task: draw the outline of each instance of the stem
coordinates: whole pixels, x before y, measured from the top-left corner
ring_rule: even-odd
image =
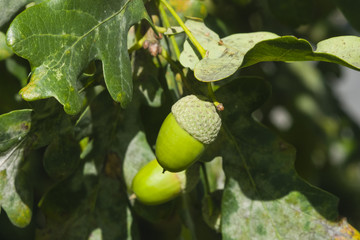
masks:
[[[155,26],[156,30],[160,33],[165,33],[167,30],[167,28],[159,26]]]
[[[143,44],[146,39],[146,35],[143,35],[145,36],[141,36],[143,37],[137,41],[128,49],[128,53],[130,54],[135,51],[139,49],[143,46]]]
[[[223,110],[223,106],[222,103],[218,102],[214,93],[211,82],[207,83],[208,85],[208,93],[210,97],[213,102],[213,103],[218,110],[221,111]]]
[[[187,194],[182,194],[183,213],[183,217],[186,225],[190,231],[192,236],[192,239],[195,240],[197,239],[196,234],[194,221],[192,219],[190,211],[189,200]]]
[[[182,71],[171,58],[168,53],[165,49],[162,49],[161,55],[160,56],[164,58],[171,66],[172,67],[174,68],[176,72],[180,74],[182,81],[185,78],[184,73]],[[181,97],[179,86],[177,84],[176,79],[174,83],[175,90],[175,94],[177,98],[177,99]],[[184,83],[184,81],[181,82]]]
[[[172,36],[169,36],[171,42],[174,48],[175,54],[176,54],[176,58],[179,59],[180,57],[180,50],[177,43],[174,35],[170,35]],[[167,15],[163,7],[159,7],[159,10],[163,21],[166,28],[169,28],[171,26],[168,19]]]
[[[201,162],[201,168],[203,173],[205,184],[205,191],[206,189],[205,195],[210,195],[211,191],[210,190],[210,185],[208,179],[206,167],[204,162]]]
[[[139,39],[128,49],[128,53],[130,54],[135,51],[139,49],[143,46],[143,44],[147,38],[147,35],[141,35],[140,31],[140,27],[139,27],[136,32],[136,39]],[[159,26],[155,26],[157,32],[162,33],[164,33],[166,30],[167,29]]]
[[[183,29],[191,41],[199,52],[203,59],[205,57],[206,53],[206,51],[200,44],[192,34],[188,28],[187,28],[182,20],[171,6],[166,0],[160,0],[163,5],[166,6],[169,11],[173,16],[179,24]]]
[[[201,168],[203,173],[203,177],[205,182],[205,199],[207,200],[209,209],[209,213],[211,214],[213,212],[214,208],[213,203],[211,198],[211,194],[210,185],[208,179],[208,177],[206,167],[204,162],[201,162]]]

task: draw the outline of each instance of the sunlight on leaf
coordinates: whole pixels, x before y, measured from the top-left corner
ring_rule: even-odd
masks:
[[[14,19],[7,33],[7,39],[8,43],[15,53],[29,60],[32,66],[32,75],[29,84],[21,90],[21,94],[25,100],[29,101],[51,97],[55,97],[64,107],[65,111],[70,114],[78,113],[82,105],[82,101],[78,91],[77,77],[92,59],[102,59],[105,82],[112,98],[124,107],[129,103],[132,97],[132,82],[130,61],[127,50],[127,37],[129,28],[134,24],[144,18],[150,21],[142,1],[138,0],[116,0],[101,2],[94,0],[90,1],[78,0],[68,0],[66,1],[47,1],[29,8]]]
[[[271,131],[258,123],[251,117],[251,113],[263,104],[270,94],[270,87],[268,83],[259,79],[242,79],[241,84],[237,80],[216,92],[218,97],[226,106],[233,106],[224,111],[225,134],[231,143],[223,147],[224,169],[227,179],[222,200],[222,228],[223,239],[298,239],[300,235],[302,239],[331,239],[341,236],[348,236],[340,231],[337,210],[337,198],[322,190],[312,186],[299,177],[294,168],[295,154],[295,148],[278,137]]]
[[[219,40],[218,35],[205,26],[202,22],[188,20],[186,24],[200,44],[208,51],[206,57],[201,59],[188,41],[185,42],[183,51],[179,59],[183,66],[193,69],[195,77],[200,81],[209,82],[222,80],[234,74],[238,69],[250,66],[260,62],[269,61],[321,61],[337,63],[356,70],[360,70],[359,56],[356,50],[360,48],[360,37],[350,36],[343,36],[328,39],[318,43],[318,47],[315,52],[308,41],[291,36],[285,36],[281,37],[273,33],[267,32],[240,33],[231,35]]]
[[[102,237],[102,232],[101,228],[97,228],[93,230],[90,235],[88,239],[89,240],[100,240],[104,239]]]
[[[33,195],[32,188],[27,178],[27,175],[23,168],[24,164],[24,141],[30,129],[31,121],[31,116],[32,110],[25,109],[11,112],[0,116],[0,205],[5,211],[13,224],[19,227],[25,227],[30,223],[32,215],[32,202]]]

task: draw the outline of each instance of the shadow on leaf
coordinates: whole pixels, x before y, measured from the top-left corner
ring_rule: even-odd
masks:
[[[283,222],[293,218],[291,225],[302,228],[307,224],[317,224],[322,228],[318,236],[327,236],[327,230],[325,226],[337,220],[337,198],[326,192],[312,186],[299,177],[294,167],[295,155],[295,148],[278,137],[274,133],[252,118],[251,114],[267,100],[271,93],[270,83],[258,78],[250,78],[248,79],[238,79],[217,91],[218,100],[224,104],[222,137],[227,138],[229,144],[223,144],[222,148],[224,160],[223,165],[227,179],[222,204],[223,215],[222,220],[223,236],[231,235],[235,237],[240,233],[236,231],[249,231],[253,224],[261,235],[261,230],[274,232],[275,236],[279,235],[287,236],[288,232]],[[237,222],[240,227],[236,230],[230,228],[225,224],[230,224],[235,216],[242,219]],[[253,219],[250,225],[247,221],[255,215],[259,216],[259,220]]]

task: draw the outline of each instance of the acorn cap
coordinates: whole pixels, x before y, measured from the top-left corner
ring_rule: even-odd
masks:
[[[199,141],[205,144],[209,144],[213,142],[216,138],[221,127],[221,119],[213,103],[205,99],[203,96],[189,95],[182,98],[175,103],[172,107],[171,111],[179,125],[192,136]]]

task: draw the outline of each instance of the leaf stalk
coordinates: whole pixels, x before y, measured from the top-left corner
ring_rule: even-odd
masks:
[[[180,58],[180,50],[176,41],[175,36],[171,35],[170,37],[169,35],[170,40],[175,52],[177,60],[178,59]],[[159,7],[159,12],[160,10],[161,17],[166,28],[169,28],[171,26],[166,13],[163,7]]]
[[[160,0],[162,4],[166,7],[175,19],[183,29],[191,41],[199,52],[202,58],[204,58],[206,55],[206,51],[200,44],[193,35],[176,12],[169,3],[165,0]]]
[[[208,93],[213,103],[218,111],[223,111],[224,109],[223,104],[221,103],[217,100],[213,90],[212,84],[210,81],[208,84],[207,82],[208,88]]]

